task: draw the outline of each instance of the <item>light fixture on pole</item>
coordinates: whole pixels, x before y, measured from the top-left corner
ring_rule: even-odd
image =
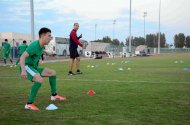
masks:
[[[145,17],[147,16],[147,12],[144,12],[144,16],[143,14],[144,20],[144,34],[145,44],[146,46],[146,42],[145,29]]]

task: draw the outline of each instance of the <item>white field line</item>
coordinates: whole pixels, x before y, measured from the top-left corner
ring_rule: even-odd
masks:
[[[91,79],[65,79],[57,78],[58,81],[76,81],[89,82],[93,83],[98,82],[110,82],[125,83],[190,83],[190,81],[178,81],[180,82],[172,81],[137,81],[139,80],[134,81],[136,80],[132,81],[117,80],[110,80],[96,79],[97,80]],[[16,79],[21,79],[21,77],[11,76],[0,76],[0,79],[11,79],[9,78]]]

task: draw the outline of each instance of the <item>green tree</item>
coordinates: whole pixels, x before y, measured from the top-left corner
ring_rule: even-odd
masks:
[[[160,33],[160,47],[164,48],[166,45],[166,41],[165,34],[164,33]],[[158,37],[159,33],[157,33],[156,38],[156,46],[154,47],[158,47]]]
[[[190,36],[187,36],[186,39],[186,47],[189,48],[190,48]]]
[[[146,45],[149,47],[155,47],[156,45],[155,46],[156,42],[155,44],[156,39],[156,35],[154,34],[147,34],[146,37]]]
[[[107,43],[112,43],[112,41],[110,37],[109,36],[105,36],[104,38],[103,36],[102,42]]]
[[[144,37],[134,37],[132,44],[132,46],[134,46],[145,45],[145,41]]]
[[[121,41],[120,46],[124,46],[124,43],[122,42]]]
[[[129,46],[129,37],[127,38],[126,39],[125,45],[128,46]],[[131,46],[133,43],[133,36],[131,36]]]
[[[114,39],[112,42],[112,44],[117,45],[121,44],[119,43],[121,42],[117,39]]]
[[[185,44],[185,35],[182,33],[178,33],[180,34],[176,34],[174,37],[174,44],[176,48],[183,48]]]

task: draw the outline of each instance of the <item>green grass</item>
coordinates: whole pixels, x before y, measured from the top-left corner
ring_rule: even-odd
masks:
[[[85,74],[73,76],[67,76],[68,68],[68,62],[50,63],[43,64],[42,67],[46,67],[54,69],[57,71],[57,89],[58,93],[67,97],[67,101],[57,101],[53,103],[60,109],[53,111],[46,111],[45,108],[52,103],[50,100],[50,87],[47,79],[40,89],[35,101],[35,103],[41,110],[36,112],[24,110],[24,106],[27,100],[27,96],[30,90],[31,83],[29,81],[21,79],[17,68],[13,68],[0,66],[0,121],[0,125],[32,125],[36,124],[43,125],[190,125],[190,71],[184,71],[183,68],[188,67],[190,68],[190,54],[162,54],[164,55],[145,57],[121,58],[110,59],[94,60],[95,59],[81,61],[81,69]],[[88,90],[90,90],[92,89],[97,93],[94,95],[87,95]],[[87,68],[88,65],[97,67],[95,68]],[[176,61],[183,61],[183,63],[173,63]],[[118,71],[117,68],[123,68],[123,71]],[[122,63],[122,62],[128,60],[128,63]],[[111,64],[115,62],[115,66]],[[127,68],[131,68],[131,70],[127,70]],[[107,63],[111,63],[108,66]]]

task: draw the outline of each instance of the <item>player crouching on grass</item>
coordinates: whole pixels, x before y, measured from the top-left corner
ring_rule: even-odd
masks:
[[[47,28],[41,28],[39,31],[39,40],[35,41],[31,44],[28,47],[25,52],[21,55],[20,60],[20,67],[21,77],[25,79],[31,80],[31,81],[35,83],[32,85],[28,100],[28,102],[25,106],[25,109],[38,110],[40,109],[33,104],[33,103],[38,91],[41,86],[42,83],[44,83],[44,81],[43,77],[49,77],[49,82],[51,87],[51,91],[52,95],[51,96],[51,100],[53,101],[57,99],[62,100],[66,100],[66,98],[57,94],[56,89],[56,73],[54,70],[46,68],[39,68],[38,66],[40,58],[44,49],[44,46],[48,44],[51,40],[52,38],[51,34],[51,30]]]

